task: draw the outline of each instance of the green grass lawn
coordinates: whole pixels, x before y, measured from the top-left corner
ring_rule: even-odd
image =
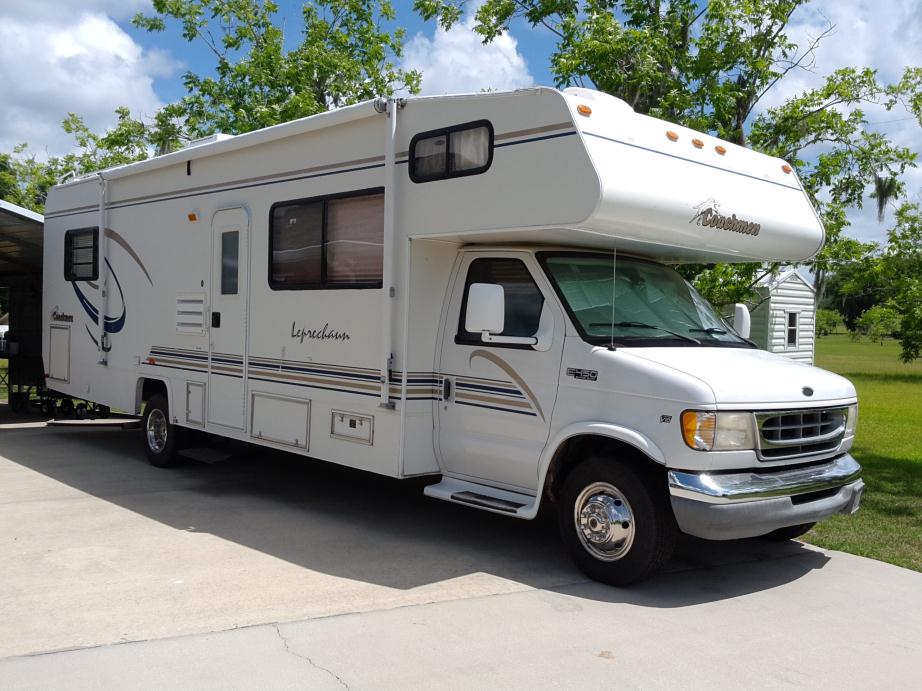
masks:
[[[8,364],[6,359],[0,359],[0,381],[4,380],[7,373]],[[8,399],[8,394],[6,385],[0,383],[0,401],[4,401]]]
[[[864,477],[867,487],[860,512],[852,516],[837,515],[821,523],[805,537],[807,541],[820,546],[878,559],[922,572],[922,360],[907,366],[898,360],[899,344],[893,341],[877,344],[864,340],[857,343],[844,334],[818,338],[816,352],[816,365],[848,377],[857,387],[859,402],[859,424],[852,454],[864,468]]]

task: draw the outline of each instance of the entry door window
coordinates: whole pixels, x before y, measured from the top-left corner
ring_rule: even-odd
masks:
[[[526,266],[521,260],[509,258],[480,258],[473,261],[469,268],[462,302],[456,343],[473,345],[482,344],[482,334],[468,332],[465,328],[465,316],[470,286],[475,283],[499,284],[504,288],[505,300],[505,316],[503,336],[530,337],[538,332],[544,298]]]

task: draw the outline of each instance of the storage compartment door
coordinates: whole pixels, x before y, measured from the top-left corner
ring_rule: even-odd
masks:
[[[70,327],[53,325],[49,329],[49,348],[48,379],[65,383],[69,382],[70,336]]]

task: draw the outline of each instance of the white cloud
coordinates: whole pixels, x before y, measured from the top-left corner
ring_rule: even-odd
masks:
[[[403,64],[404,69],[416,69],[422,72],[422,93],[429,95],[452,93],[478,92],[485,89],[505,90],[531,86],[534,82],[525,60],[518,51],[516,40],[507,32],[485,46],[473,30],[474,16],[468,16],[447,32],[437,27],[431,39],[419,33],[407,44]]]
[[[915,0],[879,0],[873,3],[862,0],[816,0],[799,9],[792,17],[789,34],[796,43],[805,47],[831,24],[835,26],[834,32],[820,43],[812,71],[791,72],[759,105],[763,108],[776,106],[807,89],[819,86],[834,70],[844,67],[870,67],[877,70],[880,80],[893,83],[899,79],[905,67],[922,65],[922,4]],[[862,109],[873,129],[886,134],[896,143],[920,152],[920,129],[909,113],[898,106],[889,112],[880,107],[862,105]],[[846,233],[864,241],[885,242],[892,215],[878,224],[875,199],[867,198],[863,210],[854,210],[848,215],[852,224]],[[917,168],[906,173],[907,194],[910,199],[919,201],[922,194],[922,170]]]
[[[4,94],[0,102],[0,151],[8,151],[18,143],[27,142],[39,154],[55,155],[68,152],[74,143],[59,125],[70,111],[82,116],[93,131],[102,131],[115,122],[114,108],[127,105],[135,116],[151,117],[162,104],[153,89],[153,78],[172,74],[176,66],[166,53],[146,51],[121,29],[108,12],[121,19],[148,5],[147,0],[84,0],[64,3],[46,0],[15,3],[0,12],[0,88]]]

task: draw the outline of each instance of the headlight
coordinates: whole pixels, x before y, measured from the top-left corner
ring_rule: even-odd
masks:
[[[681,417],[683,438],[690,448],[703,451],[748,450],[755,448],[754,418],[751,412],[730,412],[684,411]]]
[[[858,411],[858,405],[854,404],[847,408],[846,425],[844,435],[845,437],[854,436],[857,427]]]

